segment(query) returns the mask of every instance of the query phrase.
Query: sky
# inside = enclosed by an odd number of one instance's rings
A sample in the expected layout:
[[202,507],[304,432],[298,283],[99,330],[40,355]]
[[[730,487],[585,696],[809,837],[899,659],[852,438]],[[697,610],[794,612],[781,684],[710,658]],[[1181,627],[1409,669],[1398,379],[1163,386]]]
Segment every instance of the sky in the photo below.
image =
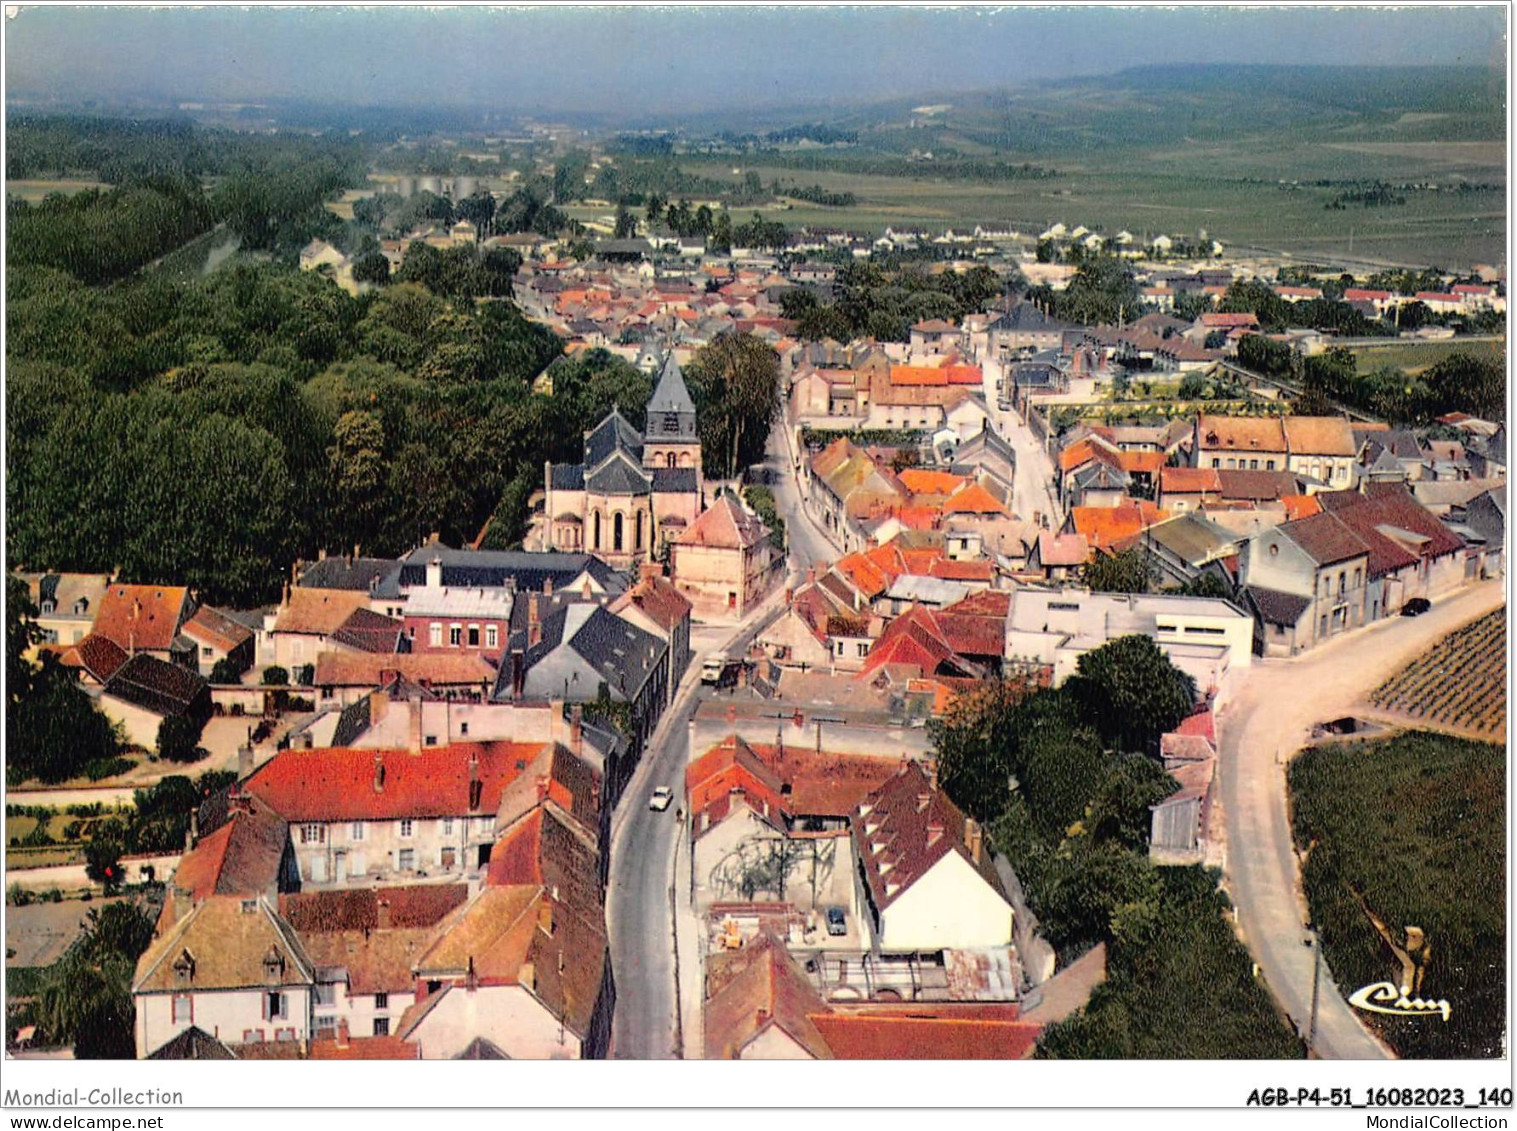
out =
[[1309,7],[1297,4],[1275,9],[1065,7],[630,7],[522,8],[22,7],[5,22],[4,55],[8,96],[31,98],[255,101],[283,97],[355,105],[487,106],[505,112],[606,112],[632,114],[862,101],[893,96],[994,88],[1153,63],[1504,64],[1505,6],[1406,9]]

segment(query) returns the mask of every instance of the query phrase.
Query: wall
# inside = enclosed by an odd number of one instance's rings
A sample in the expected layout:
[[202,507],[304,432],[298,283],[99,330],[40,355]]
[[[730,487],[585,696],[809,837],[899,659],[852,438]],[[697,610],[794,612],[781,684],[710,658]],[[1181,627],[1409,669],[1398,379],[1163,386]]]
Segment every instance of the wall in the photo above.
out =
[[[374,993],[349,994],[347,984],[337,984],[332,987],[334,992],[334,1002],[330,1005],[313,1004],[312,1034],[318,1036],[336,1036],[335,1022],[340,1018],[347,1018],[350,1037],[367,1037],[373,1035],[375,1018],[388,1018],[390,1035],[395,1034],[401,1015],[415,1000],[414,985],[388,993],[386,1009],[376,1010]],[[322,1017],[332,1017],[334,1027],[326,1031],[319,1023]]]
[[[451,818],[452,832],[443,831],[448,819],[414,819],[410,838],[400,836],[400,820],[315,823],[323,839],[304,843],[302,839],[306,825],[291,824],[290,835],[303,885],[319,887],[364,886],[376,881],[417,879],[423,872],[429,880],[448,875],[460,878],[477,869],[478,846],[493,843],[495,815]],[[415,853],[415,868],[401,872],[398,862],[400,851],[409,849]],[[456,858],[452,867],[444,867],[440,860],[443,848],[452,847]],[[337,879],[338,853],[345,854],[345,879]],[[353,837],[354,826],[362,826],[362,838]]]
[[172,993],[141,994],[133,997],[136,1010],[135,1033],[138,1057],[145,1057],[192,1024],[230,1044],[242,1043],[245,1030],[262,1030],[264,1040],[274,1040],[275,1029],[293,1028],[298,1041],[309,1037],[310,993],[307,987],[285,986],[287,1020],[271,1021],[263,1018],[263,988],[192,991],[193,1004],[191,1019],[176,1024],[172,1018]]
[[992,890],[967,861],[956,852],[949,853],[884,910],[880,942],[881,949],[888,952],[933,951],[948,948],[966,948],[1004,945],[1012,940],[1012,908]]
[[461,985],[454,985],[413,1030],[410,1039],[420,1044],[422,1059],[452,1059],[478,1036],[490,1040],[512,1059],[579,1059],[580,1039],[564,1026],[527,989],[517,985],[481,987],[471,992]]
[[162,721],[161,716],[108,694],[102,694],[97,702],[107,718],[122,725],[128,743],[154,752],[157,747],[158,731]]

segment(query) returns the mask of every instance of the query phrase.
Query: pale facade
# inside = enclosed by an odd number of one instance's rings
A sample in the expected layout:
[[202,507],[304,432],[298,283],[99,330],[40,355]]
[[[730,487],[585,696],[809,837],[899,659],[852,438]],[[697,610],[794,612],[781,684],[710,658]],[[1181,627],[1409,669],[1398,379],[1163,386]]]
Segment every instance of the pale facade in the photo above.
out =
[[908,953],[937,950],[1004,946],[1012,940],[1013,909],[1003,896],[992,888],[966,859],[956,851],[948,853],[880,913],[877,944],[886,953]]

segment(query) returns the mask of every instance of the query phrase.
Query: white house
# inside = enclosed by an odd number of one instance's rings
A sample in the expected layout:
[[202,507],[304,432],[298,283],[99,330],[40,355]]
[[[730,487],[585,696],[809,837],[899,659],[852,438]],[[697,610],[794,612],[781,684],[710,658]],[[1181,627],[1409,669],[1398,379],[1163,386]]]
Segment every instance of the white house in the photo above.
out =
[[1004,946],[1012,940],[1013,907],[993,866],[979,826],[961,813],[917,762],[904,762],[899,772],[867,797],[854,811],[849,821],[863,885],[864,917],[870,922],[877,950],[886,954]]

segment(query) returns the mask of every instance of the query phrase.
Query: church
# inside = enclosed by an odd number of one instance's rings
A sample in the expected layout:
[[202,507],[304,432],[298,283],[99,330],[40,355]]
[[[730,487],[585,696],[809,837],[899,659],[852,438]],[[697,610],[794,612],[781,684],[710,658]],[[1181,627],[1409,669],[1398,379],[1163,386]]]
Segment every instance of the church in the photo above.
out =
[[584,437],[584,452],[581,464],[546,464],[545,531],[549,549],[592,553],[620,570],[656,556],[693,524],[700,513],[703,485],[695,407],[671,350],[647,407],[645,433],[640,433],[615,409]]

